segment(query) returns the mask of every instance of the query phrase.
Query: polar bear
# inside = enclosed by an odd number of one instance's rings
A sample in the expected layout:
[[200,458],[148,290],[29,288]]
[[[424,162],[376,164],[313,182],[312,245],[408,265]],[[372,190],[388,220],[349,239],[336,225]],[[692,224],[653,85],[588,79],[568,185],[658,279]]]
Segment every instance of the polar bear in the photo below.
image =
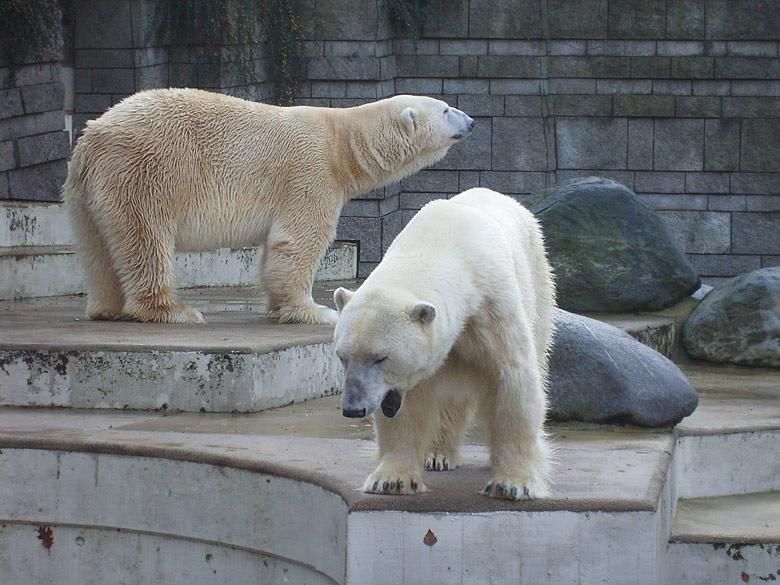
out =
[[467,190],[450,200],[435,200],[424,207],[395,239],[383,260],[355,293],[339,287],[333,295],[340,315],[334,333],[335,350],[345,366],[342,406],[345,417],[364,417],[380,409],[374,416],[380,463],[363,485],[363,492],[409,494],[423,492],[422,469],[449,470],[459,465],[459,447],[474,413],[485,416],[489,433],[492,475],[484,493],[510,500],[548,495],[549,447],[545,433],[547,358],[553,332],[554,286],[539,224],[529,211],[505,195],[482,188]]
[[444,157],[450,147],[471,133],[475,122],[464,113],[434,98],[401,95],[353,108],[277,107],[195,89],[148,90],[128,97],[88,125],[73,152],[63,192],[80,257],[87,273],[87,316],[93,319],[125,319],[150,322],[203,323],[202,315],[176,298],[172,268],[174,249],[194,250],[263,245],[260,282],[270,310],[278,315],[280,322],[336,323],[336,312],[312,301],[311,289],[318,262],[333,238],[342,206],[353,197],[410,175]]

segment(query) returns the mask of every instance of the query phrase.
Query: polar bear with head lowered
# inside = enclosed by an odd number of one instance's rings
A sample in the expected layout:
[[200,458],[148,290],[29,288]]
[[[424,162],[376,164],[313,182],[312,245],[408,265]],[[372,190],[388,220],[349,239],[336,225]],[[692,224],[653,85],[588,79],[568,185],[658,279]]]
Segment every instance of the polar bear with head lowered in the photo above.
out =
[[342,403],[344,416],[360,418],[381,409],[374,415],[380,462],[363,486],[364,492],[406,494],[426,491],[421,479],[422,469],[447,470],[459,465],[458,450],[474,412],[486,417],[490,445],[492,478],[485,491],[492,496],[517,499],[548,494],[549,448],[545,434],[547,358],[553,331],[554,287],[540,228],[530,211],[504,195],[482,188],[469,190],[449,200],[434,201],[425,206],[398,235],[383,260],[354,294],[340,287],[333,296],[340,313],[334,336],[335,348],[346,369]]
[[353,108],[277,107],[190,88],[143,91],[124,100],[88,124],[72,155],[63,196],[70,215],[78,253],[87,272],[87,315],[94,319],[125,319],[156,322],[203,322],[202,314],[180,302],[174,292],[173,269],[174,249],[195,250],[262,245],[261,285],[269,307],[282,322],[335,323],[337,313],[312,301],[311,289],[318,262],[333,238],[341,208],[349,200],[372,189],[397,181],[443,158],[450,147],[468,135],[474,124],[470,117],[439,100],[416,96],[398,96]]

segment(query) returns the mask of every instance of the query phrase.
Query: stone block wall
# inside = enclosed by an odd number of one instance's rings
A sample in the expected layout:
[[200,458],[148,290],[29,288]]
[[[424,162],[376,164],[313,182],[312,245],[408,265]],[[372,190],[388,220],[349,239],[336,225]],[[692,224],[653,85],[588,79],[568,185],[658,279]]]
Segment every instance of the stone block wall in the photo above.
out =
[[0,199],[55,201],[59,199],[59,191],[65,177],[70,148],[68,134],[64,130],[63,98],[64,92],[61,76],[62,47],[60,43],[45,52],[40,59],[11,67],[10,63],[0,61]]

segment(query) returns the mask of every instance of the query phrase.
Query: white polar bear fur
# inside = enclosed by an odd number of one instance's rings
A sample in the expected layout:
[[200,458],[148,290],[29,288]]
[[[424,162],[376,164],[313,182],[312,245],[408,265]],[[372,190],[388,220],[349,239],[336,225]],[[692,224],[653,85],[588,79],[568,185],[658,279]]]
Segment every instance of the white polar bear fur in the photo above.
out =
[[88,125],[74,150],[63,192],[76,240],[76,250],[87,272],[87,315],[94,319],[125,319],[156,322],[204,322],[201,313],[183,304],[175,294],[172,268],[174,249],[195,250],[263,245],[260,282],[270,310],[283,322],[335,323],[337,313],[312,301],[311,288],[317,265],[334,236],[339,213],[347,201],[370,190],[397,181],[441,159],[451,146],[470,133],[474,120],[437,99],[415,96],[398,96],[353,108],[277,107],[194,89],[145,90],[124,100]]
[[350,417],[374,412],[393,388],[403,395],[402,407],[392,419],[377,411],[374,416],[379,452],[379,465],[362,486],[364,491],[379,493],[413,493],[426,491],[420,476],[423,468],[439,470],[455,467],[459,461],[458,449],[475,411],[487,419],[493,476],[486,490],[492,496],[516,499],[547,495],[551,456],[545,433],[547,357],[553,335],[554,286],[540,227],[531,213],[509,197],[483,188],[468,190],[450,200],[437,200],[426,205],[397,237],[380,264],[355,293],[339,288],[334,295],[340,314],[334,334],[335,348],[346,369],[342,407]]

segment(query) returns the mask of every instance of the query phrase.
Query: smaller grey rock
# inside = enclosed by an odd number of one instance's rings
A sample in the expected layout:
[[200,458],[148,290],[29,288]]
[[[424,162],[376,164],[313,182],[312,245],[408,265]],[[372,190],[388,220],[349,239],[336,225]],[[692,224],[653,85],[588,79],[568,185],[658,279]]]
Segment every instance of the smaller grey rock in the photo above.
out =
[[688,380],[675,364],[654,350],[640,343],[621,330],[605,323],[558,309],[555,318],[556,328],[554,348],[550,360],[550,380],[548,392],[550,418],[561,421],[570,420],[601,423],[627,423],[651,427],[668,426],[676,423],[693,412],[698,404],[698,395]]
[[771,267],[749,272],[726,281],[707,294],[686,321],[682,329],[682,339],[684,348],[691,357],[704,360],[754,366],[780,367],[780,267]]

